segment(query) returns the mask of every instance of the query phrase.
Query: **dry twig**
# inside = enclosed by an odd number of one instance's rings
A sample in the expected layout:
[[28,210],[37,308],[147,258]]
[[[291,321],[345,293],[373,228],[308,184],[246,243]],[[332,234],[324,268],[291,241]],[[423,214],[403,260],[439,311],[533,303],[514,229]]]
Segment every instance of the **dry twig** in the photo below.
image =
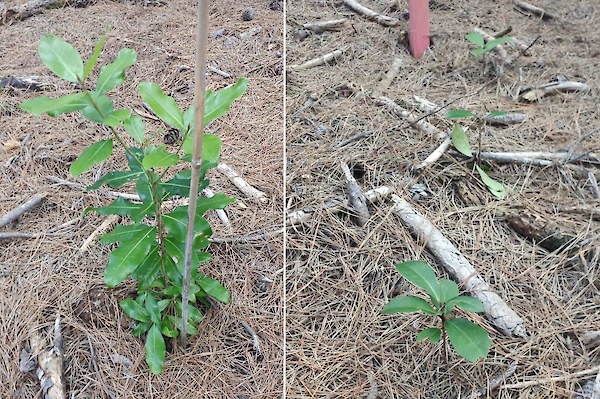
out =
[[360,226],[364,226],[370,218],[370,214],[367,205],[367,201],[354,177],[345,162],[341,162],[341,168],[346,179],[348,191],[349,203],[352,208],[356,211],[357,223]]
[[24,204],[10,211],[6,214],[0,218],[0,228],[5,226],[17,220],[20,216],[34,208],[42,203],[43,199],[47,196],[47,193],[43,193],[34,195],[31,199]]
[[554,19],[558,20],[562,19],[557,15],[549,12],[541,8],[519,0],[515,0],[514,2],[516,6],[524,10],[532,13],[539,16],[543,19]]
[[384,26],[392,27],[400,24],[399,20],[386,16],[380,14],[362,5],[354,0],[342,0],[343,4],[355,12],[364,16],[368,19],[378,23]]
[[224,163],[220,163],[217,167],[218,171],[224,175],[243,193],[250,198],[262,203],[266,202],[268,200],[266,194],[248,184],[239,174],[230,167]]
[[60,323],[60,316],[57,316],[54,327],[54,344],[52,348],[47,349],[45,341],[38,331],[34,332],[30,339],[31,350],[37,355],[39,368],[36,373],[40,382],[42,391],[45,395],[44,398],[49,399],[66,399],[66,386],[64,381],[63,356],[62,337]]
[[337,60],[343,54],[343,50],[339,49],[334,51],[318,57],[310,60],[302,64],[298,64],[290,65],[289,68],[293,70],[302,70],[311,68],[331,63]]
[[240,322],[248,333],[252,338],[254,351],[255,350],[260,356],[261,352],[260,344],[257,333],[243,320],[240,320]]
[[312,31],[316,33],[321,33],[325,31],[337,31],[345,27],[347,20],[345,19],[338,19],[340,20],[320,21],[322,22],[308,23],[303,25],[304,28]]
[[391,66],[385,77],[380,81],[373,93],[372,97],[377,99],[383,95],[383,94],[389,87],[397,75],[399,71],[402,64],[402,58],[395,58],[392,62]]

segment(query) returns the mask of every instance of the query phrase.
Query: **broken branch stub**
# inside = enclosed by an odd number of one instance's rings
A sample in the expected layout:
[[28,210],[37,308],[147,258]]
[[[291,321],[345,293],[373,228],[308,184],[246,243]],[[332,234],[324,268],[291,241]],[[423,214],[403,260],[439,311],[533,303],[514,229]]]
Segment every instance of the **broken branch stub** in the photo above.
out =
[[523,319],[500,298],[483,279],[472,265],[446,237],[423,215],[412,207],[408,202],[396,195],[392,194],[392,199],[395,203],[393,211],[418,239],[422,239],[429,250],[457,281],[469,292],[484,304],[485,312],[489,320],[505,334],[514,337],[526,337],[527,333],[525,328]]

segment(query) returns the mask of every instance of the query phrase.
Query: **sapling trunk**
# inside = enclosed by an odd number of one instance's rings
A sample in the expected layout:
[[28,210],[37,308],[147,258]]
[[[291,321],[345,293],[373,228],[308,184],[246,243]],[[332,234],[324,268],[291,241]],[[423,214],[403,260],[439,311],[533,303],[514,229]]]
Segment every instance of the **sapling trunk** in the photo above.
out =
[[195,77],[194,129],[193,148],[191,167],[191,178],[188,211],[188,222],[185,247],[185,253],[182,298],[181,345],[184,350],[187,345],[187,330],[188,308],[191,274],[191,265],[193,246],[198,186],[201,171],[204,124],[204,110],[206,79],[206,61],[208,26],[208,0],[198,0],[196,64]]

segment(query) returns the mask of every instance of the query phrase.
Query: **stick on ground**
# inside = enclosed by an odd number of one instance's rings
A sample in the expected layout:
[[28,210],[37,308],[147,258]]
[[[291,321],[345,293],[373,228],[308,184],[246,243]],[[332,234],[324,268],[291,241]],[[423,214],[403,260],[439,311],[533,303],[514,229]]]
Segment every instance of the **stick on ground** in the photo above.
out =
[[240,322],[248,333],[249,334],[251,335],[253,343],[253,347],[255,351],[259,354],[261,354],[260,342],[259,341],[258,336],[254,330],[250,327],[248,323],[247,324],[244,320],[240,320]]
[[356,213],[357,219],[357,224],[360,226],[364,226],[370,218],[370,214],[367,205],[367,201],[354,177],[345,162],[341,162],[341,168],[344,174],[347,184],[349,203]]
[[515,5],[520,8],[531,13],[536,15],[544,19],[554,19],[558,20],[562,19],[557,15],[549,12],[541,8],[519,0],[515,0]]
[[523,320],[490,287],[471,264],[459,251],[426,217],[412,207],[408,202],[396,195],[392,194],[392,199],[395,203],[393,211],[419,240],[423,240],[429,250],[448,271],[464,288],[484,304],[485,312],[489,320],[508,336],[523,337],[527,335]]
[[30,339],[31,348],[37,356],[39,368],[36,373],[40,381],[41,387],[46,399],[66,399],[66,386],[64,381],[63,358],[62,337],[60,325],[60,317],[58,316],[55,322],[54,329],[54,345],[48,349],[45,341],[38,331],[34,332]]
[[400,106],[392,100],[386,97],[378,97],[378,103],[387,107],[387,108],[398,116],[407,120],[410,124],[414,124],[418,129],[425,133],[430,134],[434,136],[439,139],[445,139],[448,135],[447,133],[442,131],[436,127],[429,123],[416,117],[415,115]]
[[304,28],[312,31],[316,33],[321,33],[325,31],[338,31],[346,26],[347,19],[338,19],[340,20],[320,21],[322,22],[308,23],[303,25]]
[[15,221],[22,215],[32,209],[41,204],[43,200],[47,195],[47,193],[43,193],[34,195],[31,199],[24,204],[10,211],[6,214],[0,218],[0,228],[5,226]]
[[305,62],[306,63],[300,64],[290,65],[289,68],[293,70],[302,70],[331,63],[337,60],[343,54],[343,50],[339,49],[334,51]]
[[362,5],[354,0],[342,0],[342,3],[355,12],[362,15],[368,19],[384,26],[392,27],[400,24],[399,20],[386,16],[380,14]]
[[268,200],[266,194],[248,184],[239,174],[230,167],[224,163],[220,163],[217,167],[218,171],[224,175],[243,193],[250,198],[262,203],[266,202]]

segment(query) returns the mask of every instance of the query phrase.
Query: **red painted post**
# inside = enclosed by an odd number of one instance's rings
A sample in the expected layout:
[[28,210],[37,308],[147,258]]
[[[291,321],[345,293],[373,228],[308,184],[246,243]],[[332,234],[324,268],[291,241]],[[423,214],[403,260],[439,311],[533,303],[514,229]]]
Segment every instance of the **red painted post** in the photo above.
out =
[[417,59],[421,57],[430,43],[429,32],[429,0],[409,0],[409,38],[411,53]]

